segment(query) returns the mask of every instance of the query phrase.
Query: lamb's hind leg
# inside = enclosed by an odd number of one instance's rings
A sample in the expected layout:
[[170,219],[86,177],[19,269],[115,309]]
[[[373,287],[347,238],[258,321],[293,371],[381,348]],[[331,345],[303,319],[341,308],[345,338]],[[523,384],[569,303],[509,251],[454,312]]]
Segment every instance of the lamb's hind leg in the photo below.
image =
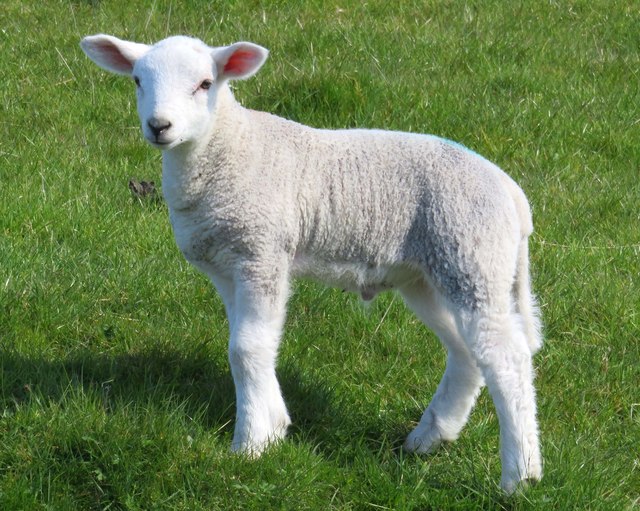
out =
[[540,480],[542,473],[542,463],[539,445],[531,350],[520,320],[515,313],[492,313],[484,312],[473,314],[465,327],[465,332],[471,352],[481,369],[497,411],[500,427],[500,445],[502,469],[501,485],[505,492],[512,493],[523,480]]
[[401,292],[407,304],[425,324],[433,330],[446,348],[448,353],[446,370],[435,394],[417,426],[409,435],[405,443],[405,449],[425,453],[431,452],[437,448],[442,441],[452,441],[456,439],[466,423],[483,383],[481,372],[472,357],[459,331],[454,317],[436,291],[423,281],[403,288]]

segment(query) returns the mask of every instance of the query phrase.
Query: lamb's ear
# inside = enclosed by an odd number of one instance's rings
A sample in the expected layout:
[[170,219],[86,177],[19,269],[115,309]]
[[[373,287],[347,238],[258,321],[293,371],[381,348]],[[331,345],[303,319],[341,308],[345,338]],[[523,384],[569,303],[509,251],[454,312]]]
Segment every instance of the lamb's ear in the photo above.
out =
[[258,45],[247,42],[239,42],[227,47],[217,48],[213,49],[213,59],[217,68],[217,76],[218,80],[246,79],[256,73],[264,63],[268,55],[268,50]]
[[143,44],[125,41],[112,36],[101,34],[84,37],[80,44],[86,55],[99,66],[108,71],[124,75],[131,75],[135,62],[149,50],[150,46]]

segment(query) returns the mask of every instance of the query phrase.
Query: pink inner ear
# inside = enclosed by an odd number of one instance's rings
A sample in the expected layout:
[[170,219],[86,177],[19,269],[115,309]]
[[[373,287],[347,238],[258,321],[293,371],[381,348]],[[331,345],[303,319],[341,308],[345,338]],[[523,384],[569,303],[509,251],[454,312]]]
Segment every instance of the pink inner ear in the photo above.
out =
[[126,58],[122,54],[117,48],[116,46],[108,42],[103,42],[96,45],[98,50],[102,55],[106,57],[112,66],[123,71],[131,72],[133,68],[132,63]]
[[224,68],[224,73],[234,76],[240,76],[245,74],[251,70],[256,60],[256,56],[255,52],[244,50],[238,50],[231,55]]

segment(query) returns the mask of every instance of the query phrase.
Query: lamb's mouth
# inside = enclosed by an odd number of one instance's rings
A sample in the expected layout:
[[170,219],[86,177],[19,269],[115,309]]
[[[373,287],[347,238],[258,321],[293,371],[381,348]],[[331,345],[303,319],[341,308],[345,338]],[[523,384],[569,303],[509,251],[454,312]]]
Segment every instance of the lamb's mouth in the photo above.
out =
[[155,137],[146,137],[148,143],[154,147],[161,149],[166,149],[171,146],[174,145],[177,140],[169,140],[161,138]]

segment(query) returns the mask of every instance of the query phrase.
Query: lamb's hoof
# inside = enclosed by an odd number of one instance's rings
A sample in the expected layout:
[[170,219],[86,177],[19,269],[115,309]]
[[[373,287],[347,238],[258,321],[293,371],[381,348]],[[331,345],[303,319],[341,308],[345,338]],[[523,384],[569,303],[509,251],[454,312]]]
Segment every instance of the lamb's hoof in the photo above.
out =
[[535,477],[527,477],[527,478],[515,481],[501,482],[501,488],[505,495],[510,497],[525,493],[529,487],[535,486],[540,480],[539,478]]
[[275,444],[281,442],[284,438],[291,421],[285,410],[281,415],[277,421],[274,421],[276,425],[271,428],[259,428],[250,432],[245,432],[241,429],[237,429],[235,433],[231,448],[233,452],[241,454],[249,458],[254,459],[259,458],[266,449]]
[[533,486],[541,480],[542,476],[542,463],[537,463],[533,466],[528,466],[525,477],[522,477],[518,474],[510,477],[503,474],[500,485],[502,490],[507,496],[516,495],[524,492],[531,486]]
[[403,445],[404,450],[408,452],[413,452],[421,454],[430,454],[437,450],[441,444],[442,440],[438,432],[432,429],[425,431],[418,427],[409,434]]
[[250,459],[257,459],[269,448],[283,441],[284,439],[284,434],[280,435],[275,435],[275,434],[259,441],[253,440],[249,442],[233,442],[231,448],[232,452],[242,455]]
[[255,459],[259,458],[266,449],[270,443],[265,443],[264,445],[241,443],[237,443],[233,442],[231,446],[231,451],[236,454],[243,456],[249,459]]

